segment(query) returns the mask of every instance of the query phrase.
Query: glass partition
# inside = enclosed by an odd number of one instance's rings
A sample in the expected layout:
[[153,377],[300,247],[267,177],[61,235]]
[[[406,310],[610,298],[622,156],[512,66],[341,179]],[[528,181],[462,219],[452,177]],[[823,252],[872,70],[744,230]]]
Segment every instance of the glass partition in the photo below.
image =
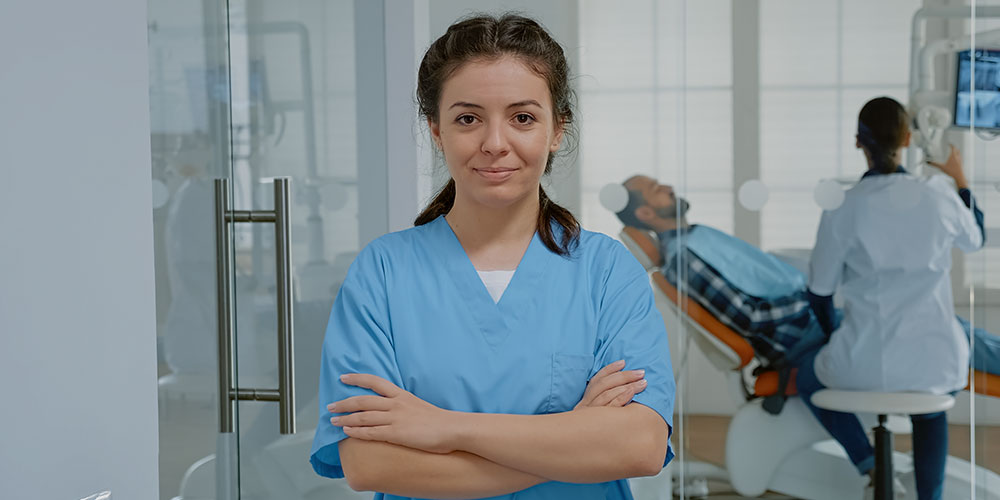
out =
[[[926,259],[938,271],[950,265],[950,297],[939,302],[969,323],[972,378],[947,414],[948,453],[943,499],[1000,498],[1000,368],[1000,283],[1000,226],[991,216],[1000,206],[998,71],[1000,55],[1000,0],[972,0],[972,6],[929,0],[636,0],[615,3],[596,0],[427,0],[414,3],[414,30],[430,43],[457,19],[470,13],[517,11],[539,20],[566,49],[578,103],[576,136],[569,139],[544,187],[552,198],[575,213],[585,229],[616,237],[647,267],[656,307],[664,318],[677,385],[672,445],[678,456],[658,476],[630,481],[636,498],[863,498],[870,484],[797,394],[799,367],[827,341],[805,289],[813,282],[809,263],[832,246],[817,246],[821,221],[850,202],[870,164],[859,135],[859,111],[872,97],[889,96],[905,106],[911,138],[899,161],[914,182],[944,186],[948,196],[959,187],[926,161],[947,159],[948,143],[960,149],[973,205],[984,213],[985,248],[968,253],[945,249],[945,260]],[[391,145],[372,140],[368,131],[386,128],[386,114],[367,111],[385,54],[368,43],[379,39],[382,1],[276,2],[242,0],[219,4],[207,0],[196,4],[150,1],[150,62],[160,355],[161,499],[223,498],[216,485],[233,481],[238,498],[362,498],[340,481],[321,479],[307,467],[309,444],[316,422],[317,358],[331,304],[350,263],[372,234],[384,232],[384,221],[362,207],[386,194],[385,178],[368,176],[366,151],[380,154]],[[271,210],[274,178],[292,178],[292,244],[298,433],[279,436],[277,409],[254,400],[238,403],[238,452],[216,445],[215,271],[209,178],[230,177],[233,209]],[[274,324],[278,321],[274,235],[269,227],[237,225],[232,238],[238,382],[243,387],[271,387],[278,384]],[[891,416],[897,494],[916,499],[911,420]],[[420,171],[415,188],[423,205],[449,178],[441,156],[428,153],[433,169]],[[833,317],[850,321],[860,306],[840,287],[832,287]],[[621,216],[631,190],[636,190],[653,215]],[[938,338],[917,339],[909,348],[914,359],[936,349]],[[922,289],[945,290],[917,281],[901,288],[914,301]],[[214,464],[231,451],[238,471],[219,471]],[[872,236],[887,244],[907,227]],[[961,193],[943,198],[966,213]],[[897,260],[912,263],[921,250],[915,247]],[[878,424],[874,414],[860,419],[868,432]],[[912,210],[923,201],[892,198]],[[426,137],[428,128],[418,123],[412,134]],[[414,67],[426,47],[414,48]],[[860,404],[856,396],[839,403]]]
[[955,438],[968,446],[963,451],[977,467],[971,472],[976,486],[969,492],[979,498],[993,498],[1000,486],[1000,417],[1000,367],[1000,341],[996,335],[1000,330],[1000,248],[997,241],[995,214],[1000,206],[1000,175],[997,163],[1000,153],[997,116],[1000,90],[997,80],[1000,58],[1000,2],[974,0],[970,3],[975,9],[972,20],[963,19],[969,38],[956,52],[948,55],[948,62],[954,75],[955,98],[953,102],[955,131],[949,138],[961,134],[953,143],[961,146],[973,203],[984,215],[985,243],[980,251],[956,256],[956,282],[962,283],[956,294],[957,313],[967,319],[973,333],[970,348],[971,368],[970,388],[958,397],[955,413],[961,413],[962,433]]

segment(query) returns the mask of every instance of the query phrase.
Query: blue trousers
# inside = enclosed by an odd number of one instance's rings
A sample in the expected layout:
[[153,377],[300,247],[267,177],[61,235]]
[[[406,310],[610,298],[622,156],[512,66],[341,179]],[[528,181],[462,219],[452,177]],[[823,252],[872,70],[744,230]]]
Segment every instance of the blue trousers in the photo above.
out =
[[[819,408],[812,404],[812,394],[826,387],[816,377],[814,366],[815,357],[819,349],[815,349],[803,357],[799,367],[796,382],[799,395],[809,409],[833,438],[841,444],[860,474],[867,474],[874,467],[874,451],[869,441],[865,430],[855,414],[832,411]],[[948,443],[948,434],[946,413],[938,412],[933,414],[911,415],[913,434],[913,456],[918,500],[939,500],[942,494]]]

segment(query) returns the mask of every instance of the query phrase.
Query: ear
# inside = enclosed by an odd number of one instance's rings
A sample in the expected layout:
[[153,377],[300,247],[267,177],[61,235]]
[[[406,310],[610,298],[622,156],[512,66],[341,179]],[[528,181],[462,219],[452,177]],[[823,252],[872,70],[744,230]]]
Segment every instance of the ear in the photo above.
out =
[[855,145],[857,149],[862,149],[862,146],[859,139],[857,135],[856,136],[856,141]]
[[900,147],[909,147],[911,142],[912,135],[912,131],[907,131],[903,142]]
[[435,122],[429,117],[427,120],[428,125],[431,135],[433,141],[438,148],[438,149],[443,151],[442,145],[441,143],[440,128],[439,124]]
[[643,222],[647,223],[657,218],[655,211],[647,205],[644,205],[639,207],[635,210],[635,214],[638,219]]
[[561,144],[564,135],[565,127],[565,121],[559,121],[555,128],[555,132],[553,136],[552,142],[550,145],[550,152],[556,152],[559,148]]

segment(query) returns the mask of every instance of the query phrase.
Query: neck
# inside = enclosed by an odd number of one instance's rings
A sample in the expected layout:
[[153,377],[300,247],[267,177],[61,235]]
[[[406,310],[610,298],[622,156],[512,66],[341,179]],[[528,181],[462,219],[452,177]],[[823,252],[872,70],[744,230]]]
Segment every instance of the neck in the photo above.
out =
[[[893,161],[893,169],[897,166],[902,164],[902,149],[898,149],[892,157]],[[864,151],[869,171],[876,167],[870,154],[865,149]]]
[[507,206],[498,208],[484,205],[477,202],[459,191],[456,195],[455,203],[445,218],[467,252],[472,254],[486,247],[498,245],[528,245],[536,232],[540,205],[538,196],[528,196]]

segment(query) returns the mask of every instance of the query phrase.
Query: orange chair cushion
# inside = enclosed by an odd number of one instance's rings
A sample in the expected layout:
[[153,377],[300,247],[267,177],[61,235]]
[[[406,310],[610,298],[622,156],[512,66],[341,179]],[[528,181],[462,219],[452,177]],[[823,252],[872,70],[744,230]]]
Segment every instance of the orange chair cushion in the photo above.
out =
[[[761,397],[765,397],[773,395],[778,392],[779,375],[778,371],[772,370],[761,372],[757,377],[754,384],[754,394]],[[796,381],[797,369],[792,369],[785,390],[785,396],[792,396],[797,394]]]
[[971,387],[974,377],[975,381],[975,393],[988,396],[996,397],[1000,397],[1000,376],[980,371],[972,371],[970,374],[970,382],[966,389],[967,391]]
[[722,323],[699,304],[686,295],[681,300],[677,290],[660,272],[653,272],[652,276],[655,283],[688,317],[717,338],[737,353],[741,361],[741,366],[745,366],[753,359],[754,353],[752,346],[744,338]]

